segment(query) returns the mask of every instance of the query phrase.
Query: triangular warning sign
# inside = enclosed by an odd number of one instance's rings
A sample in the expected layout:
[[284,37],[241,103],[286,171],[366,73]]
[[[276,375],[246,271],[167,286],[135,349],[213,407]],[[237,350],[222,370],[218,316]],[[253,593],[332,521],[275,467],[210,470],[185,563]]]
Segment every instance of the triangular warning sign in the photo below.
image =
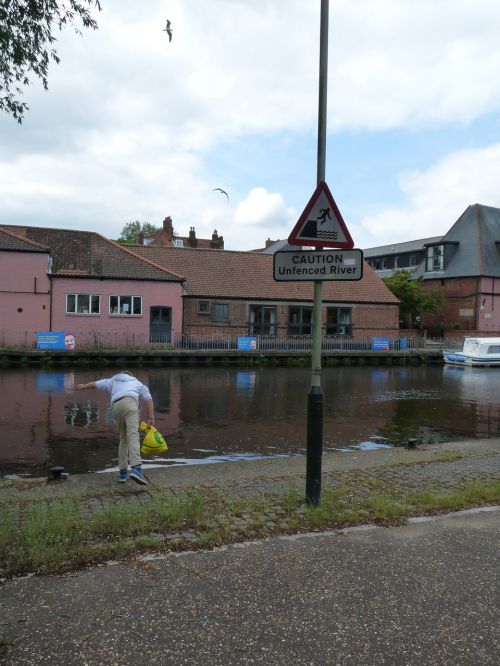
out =
[[290,235],[288,239],[288,244],[320,247],[327,247],[353,249],[354,243],[326,182],[321,180]]

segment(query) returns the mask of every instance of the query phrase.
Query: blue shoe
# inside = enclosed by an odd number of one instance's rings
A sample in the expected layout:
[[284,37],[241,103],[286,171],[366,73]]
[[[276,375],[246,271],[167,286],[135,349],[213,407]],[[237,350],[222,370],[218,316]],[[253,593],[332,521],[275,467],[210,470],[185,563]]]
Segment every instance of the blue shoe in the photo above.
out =
[[119,474],[119,480],[118,478],[119,483],[124,483],[126,482],[128,478],[128,474],[127,469],[120,469]]
[[148,481],[144,475],[142,474],[141,467],[139,466],[134,466],[136,467],[132,467],[132,469],[130,473],[130,478],[137,482],[138,484],[143,485],[148,485]]

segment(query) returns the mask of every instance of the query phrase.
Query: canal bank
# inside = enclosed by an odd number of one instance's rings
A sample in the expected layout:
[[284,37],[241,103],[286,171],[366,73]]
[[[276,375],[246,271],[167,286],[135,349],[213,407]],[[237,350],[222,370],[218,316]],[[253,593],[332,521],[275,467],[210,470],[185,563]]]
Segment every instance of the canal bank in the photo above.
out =
[[[256,366],[308,366],[311,362],[310,353],[303,350],[283,350],[249,351],[228,349],[206,350],[139,350],[135,349],[101,350],[57,350],[51,351],[31,349],[5,349],[0,349],[0,367],[42,367],[143,366],[208,366],[212,365],[249,367]],[[418,365],[422,364],[435,365],[443,365],[443,357],[440,349],[432,348],[417,348],[402,350],[330,350],[322,352],[322,365],[327,366],[365,366]]]
[[31,572],[53,572],[76,569],[90,563],[123,558],[144,551],[162,552],[204,549],[254,538],[374,523],[387,525],[404,523],[410,516],[427,515],[500,502],[500,438],[446,443],[413,449],[400,448],[323,454],[322,499],[319,507],[309,507],[304,503],[305,455],[251,462],[238,462],[147,470],[149,486],[138,486],[131,481],[120,485],[114,473],[74,475],[64,480],[31,479],[0,481],[0,511],[4,519],[0,531],[0,576]]

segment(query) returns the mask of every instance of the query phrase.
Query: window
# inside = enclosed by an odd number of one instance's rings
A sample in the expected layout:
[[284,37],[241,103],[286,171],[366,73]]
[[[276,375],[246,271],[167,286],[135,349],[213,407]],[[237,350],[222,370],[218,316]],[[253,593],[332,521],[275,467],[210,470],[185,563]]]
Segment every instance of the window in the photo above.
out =
[[432,246],[427,248],[427,252],[426,271],[444,270],[444,245],[439,245],[437,246]]
[[173,245],[176,247],[183,247],[183,239],[177,238],[175,239],[173,239]]
[[352,312],[351,308],[339,308],[331,307],[326,309],[326,335],[332,336],[335,335],[352,335]]
[[288,329],[288,335],[310,335],[312,331],[312,317],[313,307],[289,306]]
[[250,305],[249,314],[249,335],[276,335],[276,310],[275,306]]
[[487,353],[490,354],[499,354],[500,352],[500,346],[498,345],[489,345]]
[[82,294],[66,294],[66,313],[73,314],[100,314],[100,295]]
[[220,321],[227,322],[229,318],[229,308],[228,304],[220,303],[212,303],[212,321]]
[[109,301],[109,314],[132,315],[142,315],[142,297],[136,296],[110,296]]
[[199,300],[197,306],[197,312],[200,314],[209,314],[210,312],[210,301],[203,301]]

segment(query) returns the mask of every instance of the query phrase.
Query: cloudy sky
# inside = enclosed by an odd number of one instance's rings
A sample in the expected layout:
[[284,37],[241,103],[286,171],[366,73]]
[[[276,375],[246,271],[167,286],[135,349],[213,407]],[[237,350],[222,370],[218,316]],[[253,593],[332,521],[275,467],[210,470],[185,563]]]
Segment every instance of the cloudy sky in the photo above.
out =
[[[77,36],[70,30],[61,33],[56,47],[62,63],[50,67],[48,93],[35,80],[24,96],[31,108],[21,126],[4,113],[0,118],[0,223],[21,224],[94,230],[116,239],[125,223],[139,219],[159,226],[169,214],[179,235],[187,235],[193,225],[199,237],[210,237],[214,229],[224,236],[226,249],[246,250],[263,246],[266,239],[287,238],[315,188],[320,0],[101,0],[103,10],[97,17],[100,30]],[[325,177],[356,245],[361,248],[438,235],[446,232],[470,203],[500,206],[500,2],[489,0],[330,0],[327,167]],[[171,43],[163,30],[167,16],[174,32]],[[219,187],[229,192],[229,199],[213,189]]]

